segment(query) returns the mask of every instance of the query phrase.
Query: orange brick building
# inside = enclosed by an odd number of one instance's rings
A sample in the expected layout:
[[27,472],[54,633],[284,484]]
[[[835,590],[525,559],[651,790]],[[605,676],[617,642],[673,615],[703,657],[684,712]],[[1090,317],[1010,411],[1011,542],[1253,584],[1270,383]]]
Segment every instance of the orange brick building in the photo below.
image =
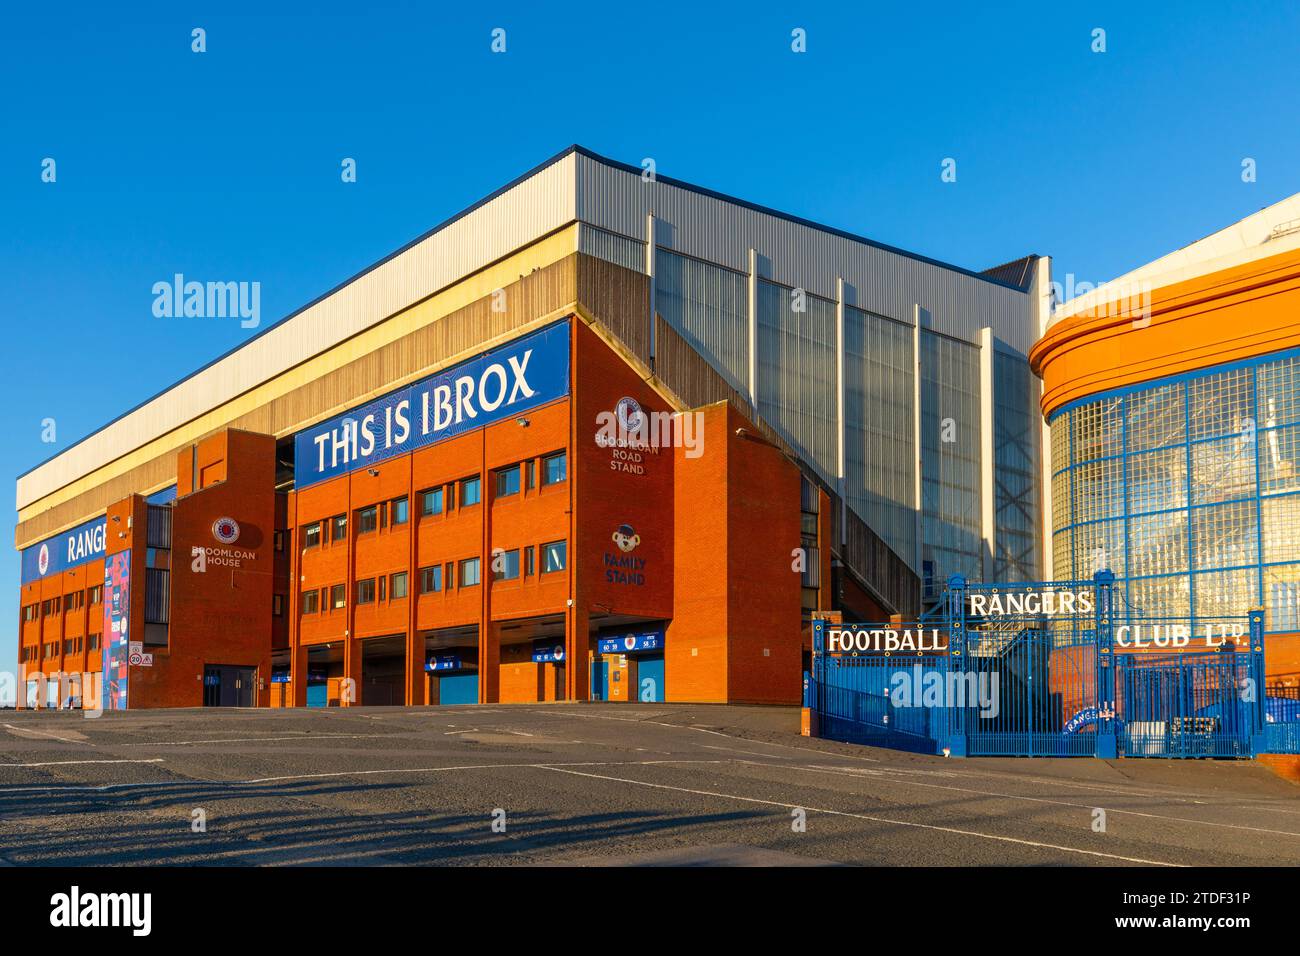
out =
[[[1036,327],[1047,262],[1032,258],[984,275],[957,269],[667,179],[642,183],[639,172],[573,147],[18,479],[18,545],[24,554],[19,647],[28,705],[89,707],[403,705],[596,699],[792,703],[798,701],[813,611],[836,609],[859,621],[916,612],[932,583],[964,561],[993,570],[1034,568],[1038,546],[1002,515],[1001,480],[979,456],[986,443],[1021,440],[995,409],[1031,410],[1037,395],[992,376],[1010,361],[1031,381],[1024,355]],[[965,415],[959,441],[940,447],[922,429]],[[1027,466],[1029,523],[1036,528],[1036,445]],[[927,493],[945,505],[922,515]]]

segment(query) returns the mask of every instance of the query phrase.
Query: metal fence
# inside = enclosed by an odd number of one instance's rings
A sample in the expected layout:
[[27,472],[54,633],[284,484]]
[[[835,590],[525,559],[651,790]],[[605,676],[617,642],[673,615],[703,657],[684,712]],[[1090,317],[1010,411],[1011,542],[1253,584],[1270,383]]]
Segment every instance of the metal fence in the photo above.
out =
[[806,704],[815,712],[821,736],[905,750],[961,756],[1248,757],[1263,752],[1298,752],[1300,698],[1275,698],[1263,693],[1263,612],[1199,622],[1195,631],[1185,623],[1145,618],[1123,604],[1111,573],[1103,570],[1090,581],[971,585],[959,576],[951,579],[940,603],[919,621],[868,624],[813,623],[813,669],[807,679]]

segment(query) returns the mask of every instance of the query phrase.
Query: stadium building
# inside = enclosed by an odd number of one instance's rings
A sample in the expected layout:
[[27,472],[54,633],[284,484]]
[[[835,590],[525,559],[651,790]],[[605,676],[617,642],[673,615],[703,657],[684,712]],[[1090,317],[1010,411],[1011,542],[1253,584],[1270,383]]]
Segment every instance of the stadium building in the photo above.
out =
[[18,478],[16,545],[21,549],[20,662],[27,706],[96,705],[87,675],[103,671],[103,707],[368,705],[571,700],[798,702],[813,611],[839,610],[848,621],[914,615],[953,572],[995,581],[1041,576],[1041,393],[1026,356],[1048,318],[1049,260],[1033,256],[984,272],[968,271],[624,165],[572,147]]
[[1265,667],[1271,689],[1300,683],[1300,426],[1300,196],[1296,195],[1063,304],[1030,356],[1043,381],[1042,409],[1050,426],[1051,545],[1047,570],[1057,578],[1087,577],[1099,566],[1108,566],[1122,580],[1127,606],[1135,614],[1203,623],[1265,609]]

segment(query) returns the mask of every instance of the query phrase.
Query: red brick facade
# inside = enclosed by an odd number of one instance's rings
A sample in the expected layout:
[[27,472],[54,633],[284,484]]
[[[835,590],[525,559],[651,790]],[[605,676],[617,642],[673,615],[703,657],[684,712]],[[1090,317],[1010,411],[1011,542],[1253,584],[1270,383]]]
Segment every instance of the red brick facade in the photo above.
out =
[[[671,701],[797,702],[801,683],[801,580],[793,560],[800,543],[800,470],[726,402],[687,413],[698,447],[613,448],[597,435],[622,402],[682,433],[668,403],[596,330],[571,317],[569,395],[540,408],[305,488],[277,492],[277,439],[226,429],[179,453],[169,552],[149,545],[147,502],[139,495],[108,505],[106,553],[131,549],[130,634],[145,635],[145,568],[170,569],[170,602],[165,645],[149,646],[153,664],[129,667],[129,707],[202,706],[207,668],[222,664],[254,675],[253,704],[437,704],[453,685],[424,666],[431,656],[455,657],[458,675],[476,675],[478,702],[589,700],[597,639],[632,630],[663,631],[661,698]],[[103,629],[103,607],[86,604],[20,624],[28,671],[99,670],[101,655],[76,642]],[[22,587],[23,606],[84,590],[104,579],[102,558]],[[607,655],[609,699],[635,698],[635,656]],[[830,603],[830,548],[823,545],[820,606]],[[497,489],[497,471],[519,466],[518,488]],[[533,661],[534,644],[563,648],[563,660]],[[238,525],[238,538],[226,544],[216,538],[220,518]],[[562,479],[545,482],[548,458],[563,454]],[[493,581],[494,559],[504,568],[517,560],[517,573]],[[466,501],[466,479],[478,479],[477,500]],[[38,651],[57,639],[59,654]]]

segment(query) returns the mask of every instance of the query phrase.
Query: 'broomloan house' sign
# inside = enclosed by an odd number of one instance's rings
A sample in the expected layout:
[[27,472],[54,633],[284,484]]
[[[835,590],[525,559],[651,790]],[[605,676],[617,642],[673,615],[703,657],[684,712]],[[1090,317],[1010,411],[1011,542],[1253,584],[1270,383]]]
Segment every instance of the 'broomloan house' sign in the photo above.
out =
[[362,467],[366,467],[519,414],[569,394],[569,324],[562,322],[504,345],[298,433],[295,437],[295,484],[299,489]]

